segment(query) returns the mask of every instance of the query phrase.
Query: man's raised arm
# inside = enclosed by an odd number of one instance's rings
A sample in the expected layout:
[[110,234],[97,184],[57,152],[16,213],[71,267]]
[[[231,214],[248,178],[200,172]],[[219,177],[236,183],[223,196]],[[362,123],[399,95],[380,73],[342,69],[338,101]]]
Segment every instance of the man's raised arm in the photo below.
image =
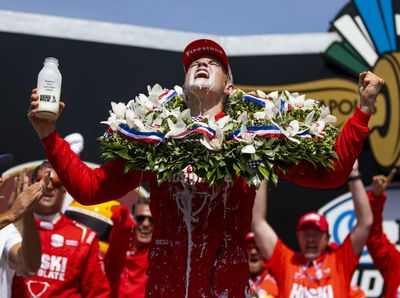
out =
[[351,192],[353,201],[356,218],[357,222],[350,235],[352,243],[354,255],[358,257],[361,253],[363,248],[367,241],[372,224],[373,220],[372,212],[369,204],[367,195],[364,186],[360,177],[358,166],[358,161],[356,161],[353,168],[352,172],[349,177],[348,185]]
[[257,191],[255,201],[253,208],[253,212],[252,229],[255,235],[256,242],[259,249],[262,255],[268,260],[269,260],[273,253],[278,240],[278,236],[266,220],[267,208],[267,187],[268,185],[266,181],[263,181],[261,185]]
[[92,169],[85,164],[71,149],[69,144],[59,136],[56,130],[56,123],[65,106],[61,101],[59,111],[56,120],[46,120],[37,117],[38,109],[38,96],[34,88],[31,95],[31,100],[28,115],[30,121],[46,150],[46,156],[62,181],[67,190],[75,200],[82,204],[87,205],[95,204],[120,198],[128,192],[139,186],[147,174],[137,171],[132,171],[125,174],[125,167],[126,161],[121,158],[116,158],[107,162],[98,168]]
[[289,169],[285,174],[280,175],[280,177],[288,180],[298,185],[319,188],[332,188],[342,186],[350,174],[354,163],[358,157],[362,150],[364,142],[369,133],[368,122],[373,111],[375,101],[384,83],[383,79],[370,72],[362,72],[359,77],[359,84],[360,106],[356,110],[352,118],[347,121],[336,141],[335,148],[338,158],[334,162],[334,170],[324,168],[315,166],[307,162],[302,163]]

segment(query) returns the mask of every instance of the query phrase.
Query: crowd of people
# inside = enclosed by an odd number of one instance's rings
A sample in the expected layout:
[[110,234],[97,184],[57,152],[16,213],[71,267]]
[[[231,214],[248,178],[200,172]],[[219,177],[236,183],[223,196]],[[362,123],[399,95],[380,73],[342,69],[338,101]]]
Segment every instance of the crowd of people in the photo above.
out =
[[[182,179],[171,179],[159,185],[153,172],[139,170],[125,171],[125,159],[115,158],[95,169],[86,166],[56,131],[56,120],[44,120],[36,117],[38,110],[38,94],[33,89],[28,116],[46,151],[47,160],[35,169],[30,178],[24,171],[16,178],[13,196],[8,211],[0,215],[0,246],[1,260],[0,277],[1,297],[186,297],[362,297],[349,283],[358,263],[363,247],[366,243],[377,267],[382,272],[386,282],[386,298],[400,293],[399,253],[382,232],[382,212],[384,201],[384,191],[393,176],[374,178],[373,191],[366,193],[359,174],[357,160],[369,131],[368,122],[373,111],[374,103],[383,85],[383,80],[370,72],[363,72],[359,78],[360,105],[343,127],[335,145],[337,156],[332,170],[303,162],[280,173],[280,177],[299,185],[320,188],[337,187],[347,182],[352,195],[357,223],[342,245],[337,247],[330,243],[328,223],[323,216],[315,212],[306,213],[299,221],[296,230],[300,253],[294,252],[281,241],[266,219],[268,185],[265,180],[258,189],[246,184],[241,178],[219,189],[192,178],[196,174],[186,170]],[[224,102],[233,91],[233,77],[225,52],[221,46],[210,40],[201,39],[191,43],[184,49],[183,60],[185,72],[184,90],[186,103],[192,115],[208,116],[212,114],[218,119],[224,115]],[[144,181],[149,184],[151,199],[141,198],[132,208],[125,206],[114,208],[111,216],[112,228],[108,238],[108,249],[104,256],[99,252],[98,233],[80,222],[69,218],[60,211],[67,190],[77,202],[86,205],[98,204],[121,197]],[[60,102],[60,114],[65,105]]]

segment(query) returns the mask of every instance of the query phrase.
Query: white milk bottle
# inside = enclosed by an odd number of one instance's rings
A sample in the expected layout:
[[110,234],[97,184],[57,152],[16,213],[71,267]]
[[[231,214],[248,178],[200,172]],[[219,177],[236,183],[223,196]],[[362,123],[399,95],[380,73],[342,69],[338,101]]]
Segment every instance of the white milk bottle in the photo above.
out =
[[62,77],[60,72],[58,68],[58,59],[51,57],[47,57],[44,62],[44,66],[39,73],[38,77],[37,88],[37,93],[39,97],[39,103],[37,117],[44,119],[52,120],[56,118],[59,110],[59,106],[61,89]]

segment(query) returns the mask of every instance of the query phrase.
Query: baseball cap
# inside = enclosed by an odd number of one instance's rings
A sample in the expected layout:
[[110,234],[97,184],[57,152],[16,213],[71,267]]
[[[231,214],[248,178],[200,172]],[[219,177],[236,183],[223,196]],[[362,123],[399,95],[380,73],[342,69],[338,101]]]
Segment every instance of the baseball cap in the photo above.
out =
[[191,63],[195,60],[203,56],[208,55],[214,57],[220,61],[227,71],[229,76],[232,81],[233,79],[232,73],[231,71],[227,56],[223,48],[219,44],[212,40],[208,39],[198,39],[193,41],[187,45],[183,52],[183,66],[186,73]]
[[255,241],[255,236],[253,232],[248,232],[245,237],[246,242],[250,242]]
[[297,231],[299,231],[309,227],[313,227],[316,228],[322,232],[328,233],[329,229],[328,223],[325,217],[315,212],[309,212],[302,216],[299,221],[297,225]]
[[7,170],[8,169],[12,166],[14,161],[13,156],[12,154],[0,154],[0,174]]

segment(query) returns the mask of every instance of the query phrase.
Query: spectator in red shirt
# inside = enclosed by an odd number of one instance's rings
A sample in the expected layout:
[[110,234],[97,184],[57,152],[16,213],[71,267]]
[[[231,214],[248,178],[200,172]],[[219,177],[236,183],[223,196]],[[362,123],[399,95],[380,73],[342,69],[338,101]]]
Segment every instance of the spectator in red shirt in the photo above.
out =
[[385,284],[385,291],[382,297],[391,298],[400,297],[400,253],[394,244],[390,242],[385,233],[383,232],[382,225],[383,220],[382,215],[385,202],[387,197],[385,191],[390,184],[395,175],[396,170],[393,170],[388,177],[382,175],[378,175],[373,177],[372,187],[368,194],[374,218],[372,228],[367,243],[367,247],[374,263],[375,267],[379,270],[383,277]]
[[145,297],[145,290],[147,278],[146,273],[148,265],[147,258],[149,245],[152,239],[154,221],[150,211],[150,199],[141,197],[134,206],[133,210],[134,218],[130,213],[127,206],[122,206],[112,215],[113,227],[109,240],[109,247],[105,259],[105,269],[111,285],[113,294],[112,296],[117,298],[134,297],[140,298]]

